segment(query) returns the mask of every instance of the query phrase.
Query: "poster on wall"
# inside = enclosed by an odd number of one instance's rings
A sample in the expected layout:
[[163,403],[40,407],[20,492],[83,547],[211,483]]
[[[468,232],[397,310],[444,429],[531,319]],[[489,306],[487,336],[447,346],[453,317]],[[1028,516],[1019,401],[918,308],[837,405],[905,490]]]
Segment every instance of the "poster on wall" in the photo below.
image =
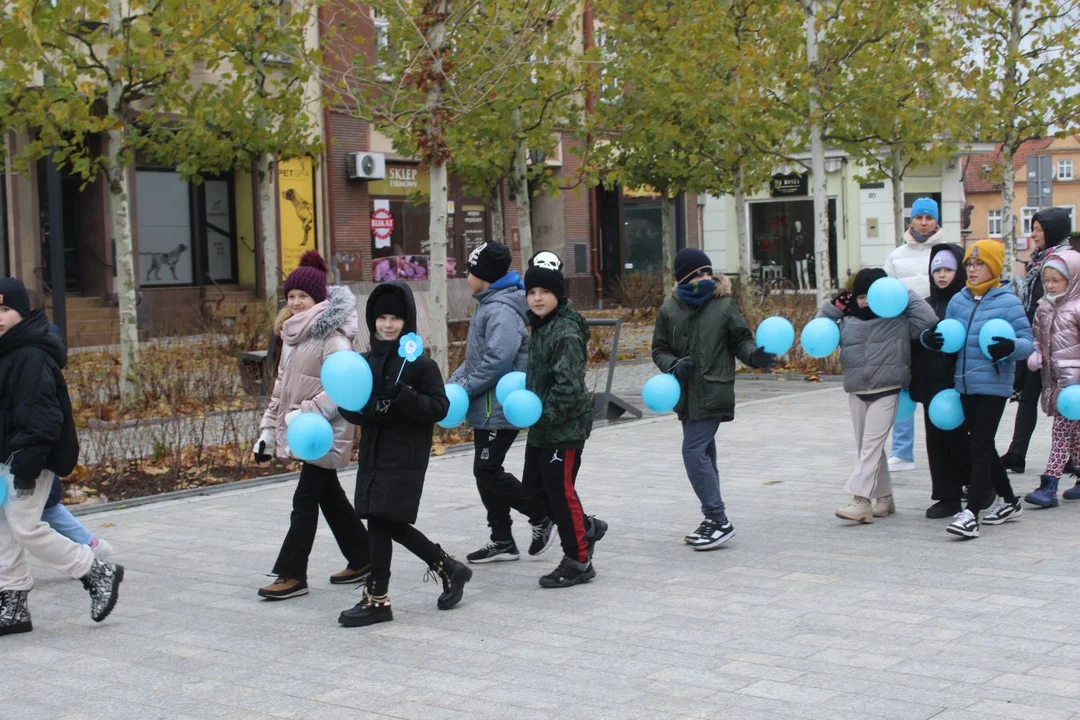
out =
[[317,249],[315,200],[313,164],[311,158],[305,157],[279,162],[278,167],[278,201],[281,255],[281,272],[283,278],[297,267],[302,254],[310,249]]
[[227,180],[209,180],[204,183],[205,201],[205,221],[207,244],[207,260],[208,272],[213,280],[221,282],[229,282],[233,280],[233,245],[231,235],[232,228],[229,193],[230,187]]
[[395,224],[390,205],[390,201],[385,199],[374,199],[371,220],[371,230],[376,250],[390,247]]
[[193,283],[192,236],[189,184],[175,172],[137,171],[136,176],[136,202],[138,249],[138,281],[141,286],[166,285],[189,285]]
[[[428,273],[429,259],[427,255],[399,255],[375,259],[372,264],[372,279],[376,282],[382,282],[394,280],[408,281],[413,280],[427,280],[429,277]],[[447,257],[447,276],[452,277],[456,276],[457,269],[455,257]]]

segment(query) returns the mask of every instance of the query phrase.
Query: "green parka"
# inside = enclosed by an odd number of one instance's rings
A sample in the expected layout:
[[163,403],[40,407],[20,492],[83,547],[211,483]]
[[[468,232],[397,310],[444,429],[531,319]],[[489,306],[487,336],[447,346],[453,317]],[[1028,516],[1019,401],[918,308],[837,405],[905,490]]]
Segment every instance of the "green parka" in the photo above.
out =
[[737,358],[749,366],[751,355],[757,346],[732,294],[731,280],[720,274],[716,279],[715,295],[699,306],[689,305],[675,295],[664,302],[658,313],[652,343],[652,358],[660,371],[669,372],[680,359],[686,358],[695,365],[675,409],[680,420],[696,420],[717,418],[722,422],[733,421],[735,405],[734,384]]
[[591,397],[585,382],[587,350],[590,334],[584,318],[574,308],[568,300],[558,306],[550,320],[537,326],[534,315],[529,312],[534,328],[530,340],[527,368],[526,387],[540,398],[544,408],[540,420],[528,430],[527,443],[535,447],[558,449],[582,449],[591,432],[593,412]]

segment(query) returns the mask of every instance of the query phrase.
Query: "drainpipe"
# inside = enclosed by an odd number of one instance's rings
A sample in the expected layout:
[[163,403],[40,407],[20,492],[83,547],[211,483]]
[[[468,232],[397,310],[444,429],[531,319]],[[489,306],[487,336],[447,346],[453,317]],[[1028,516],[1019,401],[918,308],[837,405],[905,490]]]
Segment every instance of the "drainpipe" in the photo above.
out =
[[[602,308],[603,298],[603,278],[600,271],[599,258],[599,245],[597,191],[594,186],[589,192],[590,238],[592,261],[592,272],[596,289],[597,308]],[[583,44],[586,52],[594,46],[593,29],[593,10],[590,2],[586,1],[583,12]],[[593,115],[595,98],[590,90],[586,95],[586,114]],[[586,144],[591,143],[591,138],[586,138]]]
[[[341,284],[339,265],[336,259],[336,250],[334,238],[334,196],[332,186],[333,180],[332,176],[333,168],[331,157],[331,143],[330,107],[324,107],[323,112],[325,148],[324,171],[322,175],[325,183],[326,209],[327,259],[330,264],[337,283]],[[323,8],[319,9],[320,19],[323,12]]]

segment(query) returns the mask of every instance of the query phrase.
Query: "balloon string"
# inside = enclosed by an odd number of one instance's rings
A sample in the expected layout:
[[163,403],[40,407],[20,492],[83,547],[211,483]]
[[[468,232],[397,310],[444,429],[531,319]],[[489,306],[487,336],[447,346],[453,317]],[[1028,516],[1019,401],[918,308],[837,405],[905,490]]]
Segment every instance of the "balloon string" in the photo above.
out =
[[403,358],[401,366],[399,372],[395,381],[395,385],[399,383],[404,368],[409,359]]

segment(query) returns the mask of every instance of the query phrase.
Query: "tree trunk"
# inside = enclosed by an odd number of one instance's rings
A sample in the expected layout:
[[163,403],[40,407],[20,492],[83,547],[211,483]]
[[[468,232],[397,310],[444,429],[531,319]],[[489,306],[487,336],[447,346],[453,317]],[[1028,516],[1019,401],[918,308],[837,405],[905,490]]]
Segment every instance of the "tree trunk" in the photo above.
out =
[[1005,252],[1005,262],[1003,266],[1003,280],[1015,285],[1013,280],[1015,255],[1015,218],[1013,214],[1015,195],[1013,164],[1013,149],[1008,139],[1002,148],[1002,170],[1003,174],[1002,189],[1002,236]]
[[[130,202],[130,187],[128,169],[125,159],[126,105],[123,96],[123,81],[118,61],[111,58],[108,62],[112,79],[108,86],[107,96],[108,112],[114,129],[108,132],[108,158],[106,173],[109,184],[116,270],[116,291],[119,308],[119,331],[121,366],[120,389],[122,400],[127,401],[134,397],[136,390],[135,370],[137,365],[139,344],[137,307],[138,280],[136,275]],[[109,34],[116,39],[123,34],[123,0],[109,0]]]
[[892,185],[893,240],[899,248],[904,242],[904,158],[898,147],[894,146],[890,152],[892,156],[892,163],[889,167],[889,181]]
[[810,67],[811,83],[809,98],[809,109],[811,148],[811,172],[813,185],[814,233],[815,268],[818,304],[824,303],[831,289],[829,252],[829,227],[827,189],[827,179],[824,167],[824,150],[822,120],[820,114],[820,71],[818,65],[818,39],[815,26],[816,22],[817,0],[804,0],[807,61]]
[[264,154],[259,156],[257,163],[256,181],[258,185],[260,223],[260,234],[259,241],[262,253],[265,288],[265,302],[268,316],[272,321],[277,314],[278,289],[280,274],[276,209],[275,182],[276,163],[272,155]]
[[431,166],[430,173],[430,215],[429,234],[430,242],[429,265],[429,288],[432,323],[430,339],[432,358],[436,361],[444,378],[448,376],[448,290],[446,266],[447,258],[447,221],[448,179],[447,165]]
[[673,265],[675,252],[676,238],[675,208],[674,201],[669,192],[665,190],[661,192],[661,219],[662,241],[662,281],[664,288],[665,298],[670,297],[673,291],[673,284],[671,280],[674,276]]
[[736,217],[740,286],[745,291],[751,287],[753,254],[747,224],[747,218],[746,214],[747,206],[744,182],[744,173],[741,159],[736,162],[735,175],[734,197]]
[[1020,80],[1017,59],[1019,53],[1022,28],[1021,10],[1027,3],[1023,0],[1010,0],[1010,16],[1007,41],[1004,53],[1005,61],[1005,73],[1003,95],[1014,102],[1010,109],[1011,115],[1008,120],[1002,139],[1002,197],[1003,201],[1002,216],[1002,231],[1005,255],[1003,279],[1015,288],[1014,275],[1016,230],[1013,212],[1015,193],[1015,174],[1013,167],[1014,143],[1016,142],[1015,115],[1019,110],[1014,106]]
[[489,198],[492,216],[492,231],[493,239],[500,243],[506,244],[505,227],[505,221],[503,203],[502,181],[501,180],[492,187]]
[[520,134],[522,126],[521,111],[516,108],[512,111],[511,122],[515,139],[514,164],[511,182],[514,188],[518,219],[521,258],[523,266],[532,256],[534,251],[531,221],[531,198],[529,193],[528,182],[527,148]]

